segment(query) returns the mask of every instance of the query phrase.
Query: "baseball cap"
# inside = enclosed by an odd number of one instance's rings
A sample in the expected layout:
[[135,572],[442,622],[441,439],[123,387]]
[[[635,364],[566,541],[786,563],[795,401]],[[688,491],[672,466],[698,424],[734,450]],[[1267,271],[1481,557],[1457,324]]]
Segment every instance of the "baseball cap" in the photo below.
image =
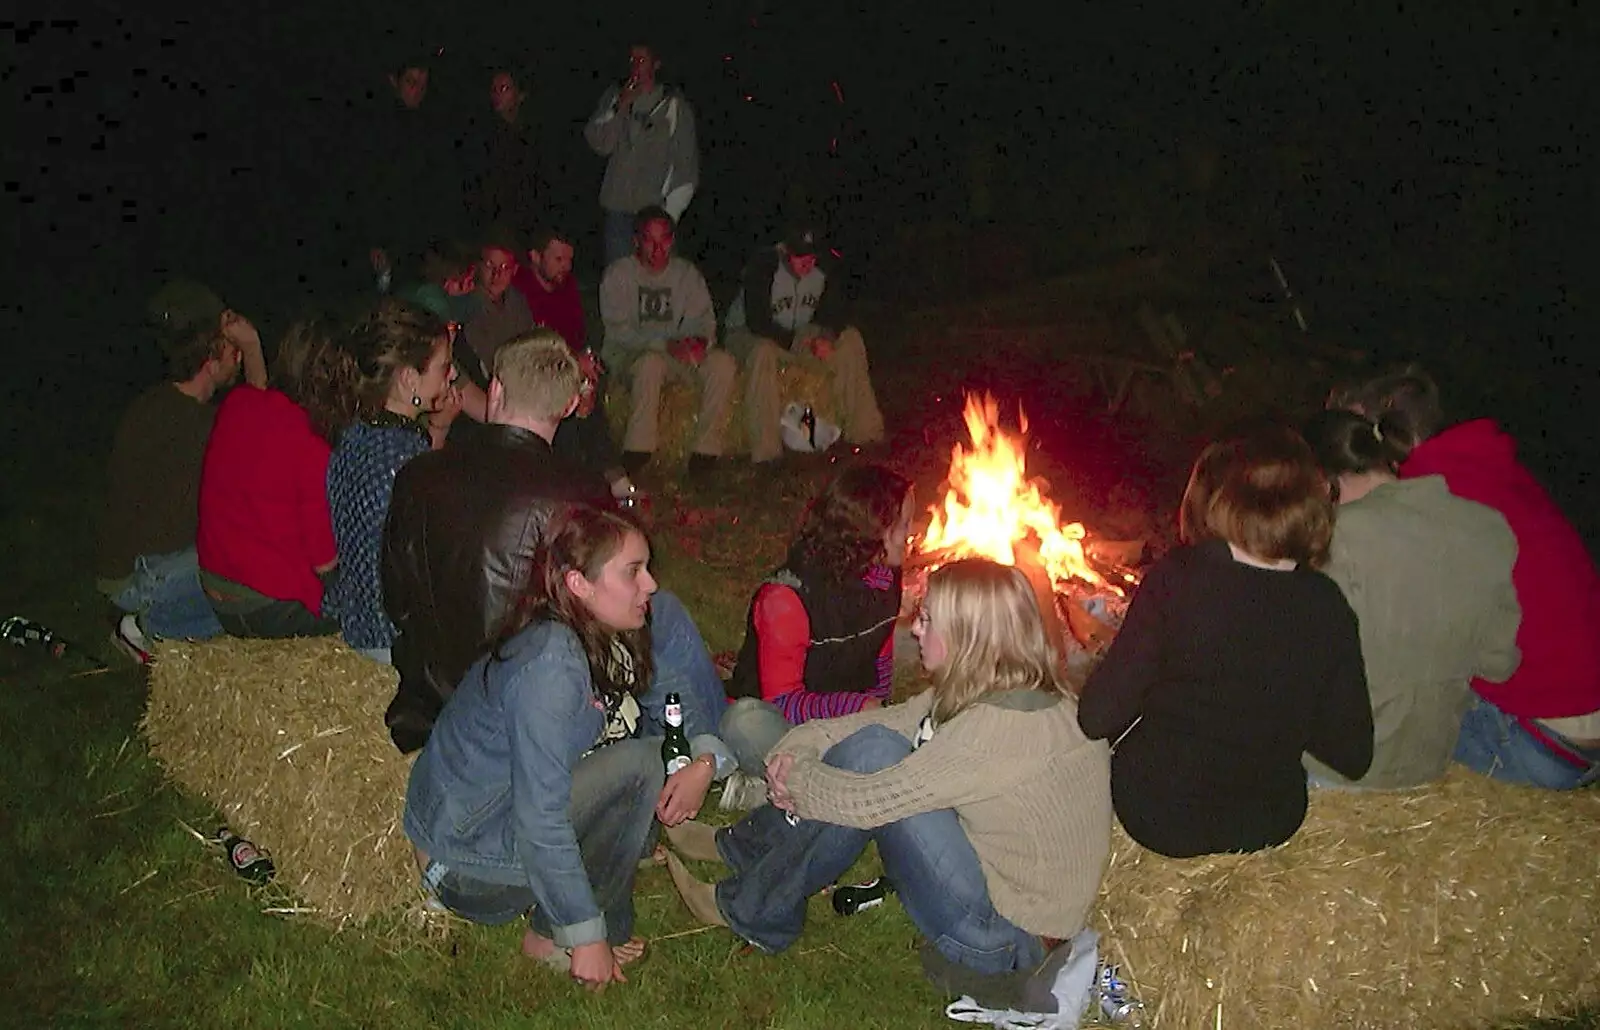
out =
[[812,225],[802,225],[791,228],[784,240],[784,247],[788,253],[797,257],[815,255],[821,247],[820,235]]
[[150,298],[146,306],[147,317],[159,335],[165,339],[175,339],[190,335],[202,329],[217,327],[227,306],[216,293],[206,286],[191,279],[178,278],[168,282]]

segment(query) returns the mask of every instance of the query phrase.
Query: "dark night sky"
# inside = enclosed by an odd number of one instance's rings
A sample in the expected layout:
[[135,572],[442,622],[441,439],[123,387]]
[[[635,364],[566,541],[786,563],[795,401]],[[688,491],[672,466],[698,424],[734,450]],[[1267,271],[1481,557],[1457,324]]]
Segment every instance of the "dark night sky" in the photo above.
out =
[[[358,3],[194,5],[191,14],[99,13],[64,22],[13,23],[4,68],[8,129],[6,202],[16,204],[9,311],[27,353],[91,358],[91,366],[116,372],[114,339],[133,334],[142,300],[167,268],[208,277],[243,309],[275,309],[360,248],[339,229],[338,187],[352,177],[348,144],[383,95],[383,68],[402,53],[443,46],[429,103],[461,121],[480,107],[489,61],[520,58],[532,69],[536,112],[571,160],[569,223],[591,232],[600,163],[583,149],[578,131],[601,88],[620,74],[629,35],[653,35],[699,111],[708,177],[693,212],[703,252],[733,256],[752,243],[784,194],[783,177],[822,170],[839,186],[838,234],[869,265],[903,225],[957,219],[966,213],[965,163],[975,140],[1004,148],[996,220],[1043,238],[1113,217],[1106,213],[1145,190],[1155,246],[1182,245],[1181,205],[1192,200],[1193,169],[1206,153],[1220,158],[1208,203],[1219,232],[1264,240],[1290,257],[1305,289],[1356,327],[1395,317],[1489,320],[1538,336],[1549,360],[1589,359],[1569,334],[1592,290],[1584,284],[1597,199],[1593,131],[1600,109],[1582,66],[1597,50],[1593,19],[1574,2],[1291,5],[1283,2],[1058,4],[1049,15],[1019,16],[1020,4],[716,2],[687,22],[587,6]],[[1413,291],[1435,266],[1457,285],[1425,299]],[[1407,269],[1405,290],[1373,281],[1372,268]],[[824,157],[836,137],[841,158]]]

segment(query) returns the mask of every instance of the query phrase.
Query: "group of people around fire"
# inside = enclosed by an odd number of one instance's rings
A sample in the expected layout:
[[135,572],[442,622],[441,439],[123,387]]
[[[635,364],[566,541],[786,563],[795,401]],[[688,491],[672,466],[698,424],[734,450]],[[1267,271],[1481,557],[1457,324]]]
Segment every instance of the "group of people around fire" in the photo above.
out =
[[[937,567],[914,609],[904,603],[901,570],[918,508],[910,480],[883,463],[846,464],[803,510],[783,562],[753,588],[737,663],[724,683],[688,607],[653,576],[648,532],[626,500],[657,439],[655,400],[669,377],[697,381],[702,397],[690,472],[723,457],[720,418],[741,368],[752,383],[798,346],[831,365],[847,435],[866,442],[882,437],[859,332],[828,318],[815,232],[802,227],[751,264],[721,342],[703,278],[673,252],[673,211],[695,184],[679,142],[648,142],[673,169],[644,204],[607,173],[607,219],[626,220],[634,248],[608,265],[598,293],[605,338],[598,357],[589,349],[566,236],[493,230],[471,254],[430,247],[420,277],[346,317],[296,321],[267,363],[258,332],[203,285],[173,281],[149,305],[172,372],[128,409],[114,446],[100,560],[103,590],[124,613],[114,636],[143,660],[157,638],[331,636],[399,672],[385,722],[399,751],[416,752],[403,817],[424,888],[440,905],[478,923],[526,922],[523,953],[595,989],[619,980],[646,949],[634,925],[634,876],[659,854],[690,913],[772,953],[802,935],[807,904],[873,845],[922,939],[921,962],[935,985],[992,1007],[1038,1011],[1095,901],[1116,820],[1145,848],[1175,858],[1271,848],[1296,834],[1314,790],[1406,790],[1440,777],[1452,760],[1499,779],[1564,790],[1600,780],[1600,580],[1581,540],[1489,420],[1449,423],[1433,380],[1414,366],[1335,392],[1325,410],[1300,427],[1264,421],[1221,436],[1197,457],[1178,512],[1180,543],[1146,571],[1118,632],[1083,682],[1069,682],[1060,629],[1021,570],[978,558]],[[654,84],[654,55],[635,47],[630,80],[608,92],[589,128],[596,149],[693,123],[686,102]],[[753,457],[777,447],[776,389],[768,376],[747,392]],[[931,686],[900,700],[893,691],[896,625],[908,626]],[[628,376],[634,404],[620,451],[608,438],[602,369]],[[692,760],[668,774],[660,752],[675,694]],[[697,819],[716,782],[744,818],[718,829]],[[698,880],[684,859],[724,866],[715,883]]]

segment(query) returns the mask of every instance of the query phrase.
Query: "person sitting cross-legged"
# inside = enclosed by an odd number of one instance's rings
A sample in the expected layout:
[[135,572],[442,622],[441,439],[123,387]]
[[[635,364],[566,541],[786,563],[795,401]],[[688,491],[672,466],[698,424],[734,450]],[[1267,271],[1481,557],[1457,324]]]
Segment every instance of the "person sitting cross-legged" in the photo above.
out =
[[196,550],[197,502],[203,458],[216,413],[215,398],[237,381],[242,366],[252,389],[266,386],[259,335],[246,319],[230,311],[210,289],[188,280],[176,280],[163,287],[150,301],[149,314],[173,378],[142,393],[128,408],[118,425],[108,466],[107,505],[100,527],[97,567],[100,588],[123,613],[113,633],[113,641],[139,663],[148,662],[151,642],[161,639],[207,639],[222,632],[200,586]]
[[716,345],[716,321],[705,280],[693,263],[673,255],[675,227],[672,217],[658,206],[641,210],[635,222],[635,254],[613,262],[604,273],[600,290],[600,307],[605,331],[602,356],[609,369],[629,381],[631,409],[623,442],[622,466],[631,476],[649,462],[658,445],[660,397],[667,378],[698,383],[700,391],[699,410],[688,468],[692,474],[711,470],[723,452],[726,419],[738,371],[736,358]]
[[922,948],[925,971],[940,987],[996,1008],[1053,1011],[1025,1001],[1037,986],[1047,990],[1094,903],[1109,851],[1111,812],[1107,746],[1084,737],[1031,585],[1020,571],[981,558],[952,562],[933,573],[913,631],[935,685],[904,704],[807,722],[786,733],[767,760],[770,803],[721,831],[692,820],[666,832],[672,847],[688,857],[726,862],[732,873],[714,886],[696,880],[674,854],[667,859],[677,888],[691,912],[704,922],[722,925],[769,953],[788,949],[803,931],[808,898],[843,875],[872,841],[910,919],[929,942]]
[[498,643],[467,670],[410,772],[403,827],[415,847],[424,885],[451,911],[474,922],[496,925],[527,916],[522,952],[596,988],[627,979],[620,967],[642,956],[645,941],[634,935],[633,881],[657,819],[673,824],[697,812],[701,798],[675,794],[667,781],[658,741],[640,738],[642,696],[653,675],[648,612],[656,586],[649,570],[650,549],[638,527],[616,513],[580,506],[557,514],[538,548],[531,576]]
[[833,403],[846,441],[860,446],[878,443],[884,439],[884,423],[871,382],[865,345],[860,331],[843,320],[844,285],[836,272],[818,263],[822,248],[815,228],[802,225],[791,230],[781,244],[758,251],[744,268],[740,291],[726,315],[726,345],[746,370],[745,409],[753,463],[773,461],[782,455],[778,374],[780,364],[791,361],[816,362],[830,370]]

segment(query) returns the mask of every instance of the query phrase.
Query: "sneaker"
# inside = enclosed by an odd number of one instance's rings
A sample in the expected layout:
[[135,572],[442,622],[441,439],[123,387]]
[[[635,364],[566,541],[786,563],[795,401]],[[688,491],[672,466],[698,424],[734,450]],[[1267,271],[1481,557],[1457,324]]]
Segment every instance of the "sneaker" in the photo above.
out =
[[117,623],[112,635],[112,642],[139,665],[147,665],[151,663],[150,642],[139,625],[136,613],[129,613],[122,616]]
[[719,802],[719,808],[726,810],[747,810],[755,808],[767,802],[767,784],[764,778],[751,775],[741,770],[735,770],[725,781]]

